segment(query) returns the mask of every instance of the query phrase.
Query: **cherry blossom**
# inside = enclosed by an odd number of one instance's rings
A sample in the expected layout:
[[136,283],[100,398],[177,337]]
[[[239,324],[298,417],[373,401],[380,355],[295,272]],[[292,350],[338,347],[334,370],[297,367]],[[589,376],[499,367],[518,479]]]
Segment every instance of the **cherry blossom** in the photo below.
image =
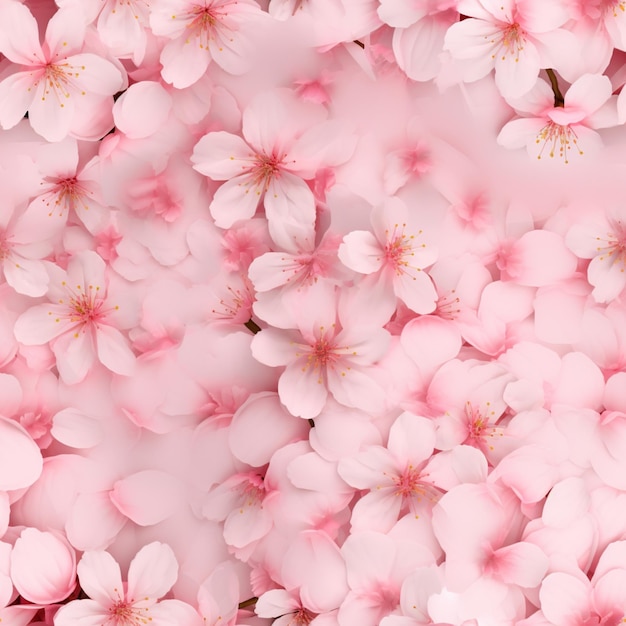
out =
[[109,61],[91,52],[83,52],[84,29],[79,18],[75,18],[76,7],[59,10],[50,21],[47,28],[43,48],[39,43],[37,22],[26,6],[14,0],[10,0],[0,7],[2,21],[6,28],[0,40],[0,51],[15,64],[22,68],[0,82],[0,124],[6,129],[14,127],[28,110],[30,124],[34,130],[48,141],[60,141],[70,134],[76,123],[85,117],[95,121],[100,114],[112,105],[111,97],[123,87],[124,78],[121,71]]
[[191,86],[203,76],[212,60],[230,74],[241,74],[248,70],[251,64],[251,29],[257,28],[265,16],[253,0],[166,0],[150,10],[150,25],[153,32],[170,40],[164,46],[160,56],[163,79],[178,89]]
[[445,37],[445,49],[449,50],[453,58],[462,62],[462,71],[465,81],[476,81],[495,69],[495,80],[500,93],[506,98],[519,97],[529,92],[534,85],[541,68],[554,68],[558,70],[567,57],[564,53],[575,50],[575,40],[567,31],[559,28],[569,19],[566,3],[559,0],[552,3],[549,8],[535,0],[508,0],[498,3],[479,0],[462,0],[456,4],[458,11],[468,18],[450,26]]
[[95,252],[88,251],[75,255],[68,265],[67,272],[56,266],[51,266],[52,283],[48,292],[49,304],[39,304],[32,307],[20,317],[15,329],[17,340],[26,345],[42,345],[50,342],[62,377],[69,385],[81,382],[92,367],[96,358],[107,368],[119,374],[128,375],[133,371],[135,358],[125,338],[116,326],[116,313],[121,308],[107,297],[107,285],[104,262]]
[[555,106],[553,92],[543,79],[539,79],[530,93],[520,100],[511,101],[512,105],[523,116],[507,123],[502,129],[497,139],[500,144],[511,149],[526,146],[530,156],[539,160],[557,157],[567,164],[572,156],[577,157],[595,149],[601,141],[596,129],[612,125],[611,117],[615,115],[610,109],[611,85],[606,76],[585,74],[573,83],[564,95],[564,105]]

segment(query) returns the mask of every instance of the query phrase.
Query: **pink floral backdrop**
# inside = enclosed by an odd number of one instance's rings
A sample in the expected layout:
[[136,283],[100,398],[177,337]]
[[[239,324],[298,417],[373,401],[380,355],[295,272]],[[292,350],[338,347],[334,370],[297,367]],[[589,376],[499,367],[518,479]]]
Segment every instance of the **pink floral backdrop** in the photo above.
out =
[[615,626],[626,622],[626,297],[626,1],[613,0],[0,0],[0,579],[1,626],[564,626]]

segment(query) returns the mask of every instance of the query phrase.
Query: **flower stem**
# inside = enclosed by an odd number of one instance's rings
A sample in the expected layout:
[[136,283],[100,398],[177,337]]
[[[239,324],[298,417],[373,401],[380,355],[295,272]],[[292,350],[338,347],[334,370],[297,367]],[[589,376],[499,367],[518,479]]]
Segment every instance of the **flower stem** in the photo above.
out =
[[261,329],[252,319],[249,319],[244,325],[254,334],[258,333]]
[[546,69],[546,72],[549,78],[554,96],[554,107],[564,107],[564,97],[561,92],[559,87],[557,78],[554,70],[550,69]]
[[253,597],[239,603],[238,608],[238,609],[242,609],[255,605],[258,599],[257,597]]

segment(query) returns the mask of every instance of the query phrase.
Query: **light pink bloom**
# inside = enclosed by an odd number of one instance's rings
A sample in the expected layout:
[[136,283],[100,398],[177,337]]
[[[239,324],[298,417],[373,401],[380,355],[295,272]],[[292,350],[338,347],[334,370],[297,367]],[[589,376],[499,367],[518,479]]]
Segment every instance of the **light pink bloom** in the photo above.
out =
[[263,202],[271,237],[281,247],[288,250],[292,248],[293,236],[303,240],[313,240],[316,215],[314,193],[304,180],[312,180],[322,167],[333,166],[346,161],[354,151],[354,143],[336,121],[325,121],[327,113],[320,105],[300,102],[292,91],[281,89],[262,93],[255,97],[244,110],[242,128],[243,139],[237,135],[223,131],[207,133],[196,145],[191,159],[196,170],[214,180],[225,181],[216,192],[209,208],[217,226],[229,229],[236,221],[253,217],[260,202]]
[[368,277],[360,283],[360,288],[366,291],[376,287],[377,296],[372,303],[382,308],[390,316],[395,308],[395,297],[399,298],[413,311],[423,314],[429,313],[435,310],[437,299],[437,293],[431,279],[423,269],[434,263],[437,257],[437,251],[422,239],[422,231],[416,224],[412,224],[409,211],[405,204],[397,198],[391,198],[384,204],[372,210],[371,214],[372,232],[359,230],[348,233],[339,249],[339,259],[349,268]]
[[71,594],[76,585],[76,554],[65,538],[55,532],[43,532],[35,528],[26,528],[21,533],[14,546],[11,556],[11,578],[16,588],[24,599],[37,604],[50,604],[64,600]]
[[126,626],[154,621],[165,626],[180,626],[178,619],[182,603],[177,600],[158,600],[171,589],[178,576],[178,565],[172,549],[166,544],[154,542],[141,548],[131,562],[128,572],[128,583],[123,583],[119,565],[107,551],[86,551],[78,565],[78,575],[81,587],[91,599],[75,600],[61,607],[55,616],[55,626]]
[[110,301],[107,295],[107,284],[104,261],[94,252],[88,251],[78,254],[69,261],[67,273],[56,266],[51,266],[52,281],[47,295],[51,303],[35,305],[20,316],[15,326],[15,335],[19,342],[25,345],[42,345],[50,342],[56,357],[60,375],[67,384],[74,384],[83,380],[91,368],[96,357],[105,367],[118,374],[130,375],[134,369],[135,357],[122,333],[117,329],[116,313],[120,307]]
[[372,410],[381,400],[381,389],[368,371],[386,352],[390,337],[388,331],[362,324],[346,315],[342,319],[341,308],[338,315],[336,296],[323,289],[309,289],[305,297],[301,297],[292,314],[296,322],[297,330],[264,329],[253,337],[251,347],[253,356],[260,362],[274,367],[286,366],[278,381],[278,391],[281,401],[292,414],[304,418],[315,418],[322,410],[330,392],[338,402],[347,406]]
[[590,259],[587,269],[587,279],[594,288],[592,294],[595,301],[601,303],[608,303],[619,296],[626,285],[626,224],[624,220],[626,214],[621,210],[599,210],[595,212],[591,220],[582,221],[571,226],[566,236],[566,244],[579,258]]
[[401,516],[409,513],[418,518],[423,508],[437,501],[441,494],[440,490],[434,485],[426,466],[434,451],[435,431],[433,421],[404,412],[396,420],[390,430],[387,447],[370,446],[353,458],[342,459],[338,466],[338,472],[347,483],[359,489],[369,491],[358,500],[353,509],[351,521],[353,531],[372,530],[387,533]]
[[596,129],[615,125],[617,121],[614,104],[611,100],[612,87],[609,78],[603,75],[585,74],[573,83],[564,95],[564,106],[555,106],[554,95],[548,83],[541,78],[525,97],[510,102],[521,117],[512,120],[505,124],[498,136],[497,141],[500,145],[510,149],[526,147],[530,156],[539,160],[557,157],[569,164],[571,155],[581,156],[599,147],[602,143]]
[[506,98],[523,96],[533,87],[541,68],[549,67],[559,69],[561,62],[576,51],[576,40],[569,32],[559,29],[570,17],[565,3],[560,0],[556,0],[548,5],[540,0],[460,0],[457,4],[457,11],[468,18],[454,24],[448,29],[445,39],[445,49],[449,50],[453,58],[461,61],[464,79],[469,82],[482,78],[495,68],[495,81],[499,91]]
[[8,0],[0,5],[0,21],[4,25],[0,37],[0,51],[10,60],[23,68],[0,82],[0,123],[4,129],[14,128],[28,110],[30,124],[34,130],[48,141],[60,141],[71,133],[75,122],[82,126],[85,118],[94,120],[112,106],[111,96],[122,88],[124,79],[119,69],[110,62],[93,53],[82,52],[85,29],[82,17],[76,15],[77,7],[58,10],[48,24],[44,44],[40,46],[37,22],[26,6],[14,0]]
[[266,16],[254,0],[163,0],[150,9],[150,23],[153,33],[168,38],[160,56],[163,79],[178,89],[189,87],[198,81],[205,73],[211,61],[215,61],[222,69],[231,74],[242,74],[250,68],[252,60],[251,35],[254,29],[258,28]]

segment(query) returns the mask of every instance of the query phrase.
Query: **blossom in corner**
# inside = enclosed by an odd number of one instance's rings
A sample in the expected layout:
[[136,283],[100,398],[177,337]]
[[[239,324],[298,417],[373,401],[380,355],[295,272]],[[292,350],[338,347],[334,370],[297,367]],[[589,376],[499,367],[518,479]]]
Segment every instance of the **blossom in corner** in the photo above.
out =
[[596,74],[585,74],[575,81],[564,95],[564,104],[556,107],[552,90],[544,79],[539,79],[533,89],[523,98],[508,101],[521,117],[515,118],[504,125],[497,138],[499,144],[510,149],[526,146],[530,156],[539,160],[557,157],[567,164],[572,156],[581,156],[600,146],[602,141],[595,129],[610,127],[617,123],[617,113],[614,100],[611,96],[613,88],[608,76]]
[[108,370],[121,375],[129,375],[134,371],[135,357],[126,339],[116,327],[120,322],[118,305],[112,303],[107,293],[107,282],[105,276],[105,263],[97,253],[90,251],[85,251],[75,255],[69,262],[66,271],[52,264],[48,265],[51,280],[47,296],[50,302],[36,305],[24,312],[16,321],[14,332],[18,342],[28,346],[50,344],[55,355],[60,376],[66,384],[76,384],[84,379],[90,370],[96,357]]
[[43,45],[39,43],[38,22],[25,5],[14,0],[8,0],[0,4],[0,22],[3,26],[0,36],[0,52],[20,68],[0,82],[0,125],[7,130],[17,125],[27,112],[32,129],[49,142],[60,141],[70,134],[74,126],[82,129],[101,117],[107,107],[112,107],[112,96],[123,87],[124,77],[121,71],[109,61],[95,54],[83,51],[85,28],[82,17],[76,15],[79,6],[58,10],[49,21]]

